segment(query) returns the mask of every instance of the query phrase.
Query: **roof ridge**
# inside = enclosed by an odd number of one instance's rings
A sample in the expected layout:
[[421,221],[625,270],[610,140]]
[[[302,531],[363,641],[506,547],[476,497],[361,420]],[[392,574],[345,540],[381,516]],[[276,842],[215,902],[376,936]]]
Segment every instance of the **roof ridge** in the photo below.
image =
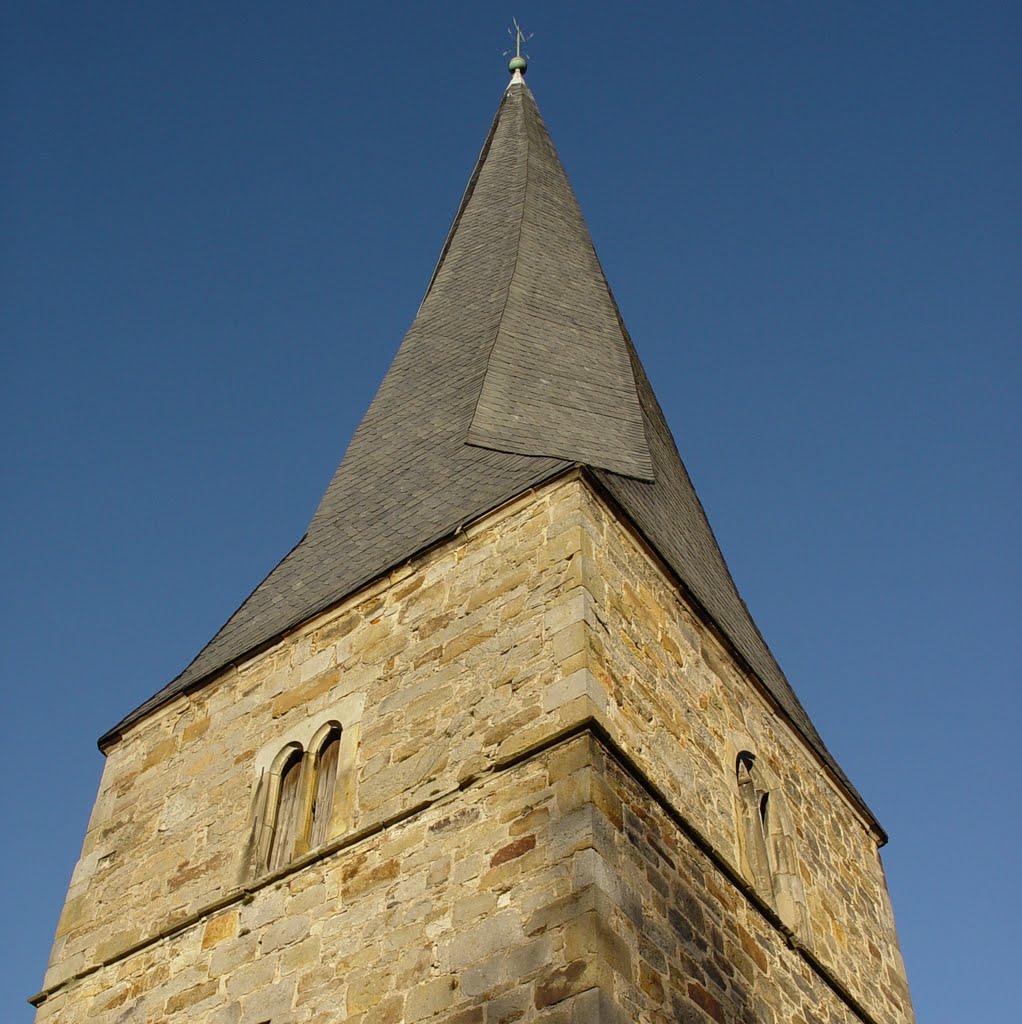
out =
[[[521,201],[518,213],[518,227],[511,273],[500,314],[487,355],[486,361],[487,371],[495,347],[500,336],[518,266],[525,211],[528,199],[529,183],[529,154],[530,142],[527,130],[524,134],[525,150],[525,157],[524,161],[525,175]],[[527,90],[523,80],[509,84],[501,101],[501,109],[507,101],[513,86]],[[471,427],[477,413],[482,391],[482,384],[476,400],[473,416],[467,434],[471,432]],[[466,438],[466,443],[472,443]]]
[[516,454],[553,456],[652,481],[653,471],[634,375],[612,299],[576,197],[530,92],[523,86],[509,88],[509,95],[523,122],[517,145],[526,149],[525,178],[515,250],[514,273],[504,286],[504,304],[467,436],[468,444]]

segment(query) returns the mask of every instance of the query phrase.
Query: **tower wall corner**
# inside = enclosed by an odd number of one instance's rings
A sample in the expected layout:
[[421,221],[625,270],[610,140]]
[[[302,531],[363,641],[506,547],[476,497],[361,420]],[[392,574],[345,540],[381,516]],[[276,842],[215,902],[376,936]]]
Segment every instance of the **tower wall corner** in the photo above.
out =
[[[209,1024],[418,1024],[495,1024],[506,1021],[862,1021],[903,1024],[913,1019],[874,838],[855,808],[626,520],[576,471],[515,499],[144,719],[112,747],[39,1002],[39,1024],[120,1024],[153,1020]],[[331,735],[339,738],[329,824],[307,832],[279,862],[270,857],[291,749],[311,763]],[[763,850],[766,880],[757,876],[748,842],[738,754],[754,757]],[[303,773],[293,805],[313,815],[315,780]]]

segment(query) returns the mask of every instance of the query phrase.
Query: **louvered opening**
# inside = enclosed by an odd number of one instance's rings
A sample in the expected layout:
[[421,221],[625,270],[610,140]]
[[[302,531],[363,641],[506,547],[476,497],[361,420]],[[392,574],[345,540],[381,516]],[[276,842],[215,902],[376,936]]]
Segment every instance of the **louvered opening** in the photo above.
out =
[[292,859],[297,827],[296,819],[302,759],[301,751],[296,750],[287,762],[282,771],[273,839],[271,847],[268,866],[272,870],[285,865]]
[[310,847],[315,848],[328,840],[335,793],[341,733],[339,729],[333,729],[319,751],[317,760],[316,785],[312,808],[312,819],[310,837]]

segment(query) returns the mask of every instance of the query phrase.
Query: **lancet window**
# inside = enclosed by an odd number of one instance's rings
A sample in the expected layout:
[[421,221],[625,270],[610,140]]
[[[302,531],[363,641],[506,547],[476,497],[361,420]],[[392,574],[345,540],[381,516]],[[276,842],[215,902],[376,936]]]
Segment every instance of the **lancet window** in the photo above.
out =
[[766,837],[770,795],[761,778],[754,755],[748,751],[742,751],[736,758],[736,772],[741,813],[740,830],[741,847],[744,857],[746,872],[762,897],[773,904],[773,883]]
[[739,808],[739,845],[742,855],[743,870],[761,897],[775,908],[782,921],[804,942],[810,942],[809,918],[798,862],[793,829],[780,786],[757,762],[756,756],[747,749],[737,754],[735,766]]

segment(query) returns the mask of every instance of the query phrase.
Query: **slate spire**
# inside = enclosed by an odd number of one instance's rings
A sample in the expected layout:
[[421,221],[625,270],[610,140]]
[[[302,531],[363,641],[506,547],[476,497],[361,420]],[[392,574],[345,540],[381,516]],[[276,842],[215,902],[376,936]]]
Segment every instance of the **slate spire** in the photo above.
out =
[[421,306],[304,535],[183,672],[100,740],[102,747],[129,725],[176,694],[200,686],[220,669],[312,616],[467,523],[529,489],[581,464],[627,516],[675,574],[684,588],[871,819],[869,812],[827,750],[761,636],[734,585],[601,269],[576,198],[519,66],[500,103]]

